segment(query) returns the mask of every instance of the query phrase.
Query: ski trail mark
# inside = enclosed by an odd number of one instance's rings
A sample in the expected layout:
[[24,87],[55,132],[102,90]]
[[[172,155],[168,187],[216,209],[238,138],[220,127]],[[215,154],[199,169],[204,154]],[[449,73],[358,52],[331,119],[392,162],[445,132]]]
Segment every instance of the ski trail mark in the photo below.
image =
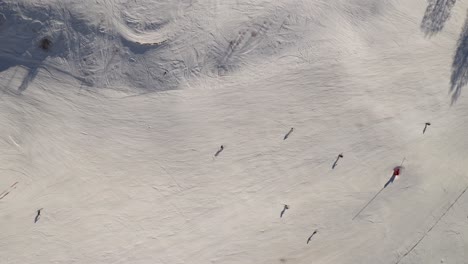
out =
[[214,157],[217,157],[224,149],[224,145],[221,145],[217,152],[214,154]]
[[424,234],[400,259],[394,264],[399,264],[405,257],[415,249],[422,240],[426,237],[428,233],[432,231],[432,230],[440,221],[447,213],[465,192],[467,191],[468,187],[468,185],[460,194],[455,200],[447,209],[437,220]]
[[226,71],[228,71],[235,66],[239,57],[248,53],[257,48],[260,43],[262,43],[270,30],[274,22],[265,20],[261,23],[251,22],[251,25],[247,26],[247,28],[239,31],[236,37],[229,42],[226,48],[221,48],[218,52],[220,56],[217,67]]
[[364,211],[365,207],[366,209],[372,201],[376,199],[376,198],[385,188],[386,187],[382,187],[379,192],[377,192],[373,198],[357,213],[352,219],[353,220],[358,216],[359,216],[362,211]]
[[17,182],[13,183],[7,190],[3,191],[0,195],[0,200],[2,199],[9,194],[12,190],[16,188],[16,185],[19,183]]

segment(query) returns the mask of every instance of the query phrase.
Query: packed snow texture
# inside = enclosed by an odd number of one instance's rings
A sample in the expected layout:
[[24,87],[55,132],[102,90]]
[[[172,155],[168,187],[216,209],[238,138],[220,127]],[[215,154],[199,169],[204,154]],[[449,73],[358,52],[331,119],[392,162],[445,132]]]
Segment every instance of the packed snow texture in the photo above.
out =
[[[152,263],[171,264],[192,263],[247,264],[296,263],[365,264],[386,263],[468,263],[468,104],[466,93],[468,78],[468,1],[457,0],[200,0],[2,0],[0,10],[0,263],[16,264],[35,263]],[[399,175],[392,175],[396,166],[403,165]],[[51,46],[40,48],[46,38]]]

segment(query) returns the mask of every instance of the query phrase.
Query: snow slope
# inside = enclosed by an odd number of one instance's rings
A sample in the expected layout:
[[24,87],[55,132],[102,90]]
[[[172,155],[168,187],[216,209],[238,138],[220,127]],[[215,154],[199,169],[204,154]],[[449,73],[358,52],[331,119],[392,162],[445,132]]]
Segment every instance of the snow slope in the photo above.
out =
[[[466,1],[380,0],[279,1],[245,0],[204,1],[106,0],[83,1],[5,0],[0,3],[0,249],[1,263],[246,263],[468,263],[468,193],[464,193],[468,185],[468,100],[463,90],[468,79],[467,55],[468,18]],[[356,214],[379,192],[405,157],[401,175],[378,195],[356,218]],[[49,51],[40,50],[38,42],[45,37],[53,41]],[[338,153],[345,156],[331,169]],[[285,141],[284,136],[294,126],[293,131]],[[280,218],[285,203],[290,206]],[[221,144],[225,149],[214,157]],[[426,121],[432,124],[422,133]],[[314,230],[319,231],[307,243]],[[42,214],[35,220],[38,208]]]

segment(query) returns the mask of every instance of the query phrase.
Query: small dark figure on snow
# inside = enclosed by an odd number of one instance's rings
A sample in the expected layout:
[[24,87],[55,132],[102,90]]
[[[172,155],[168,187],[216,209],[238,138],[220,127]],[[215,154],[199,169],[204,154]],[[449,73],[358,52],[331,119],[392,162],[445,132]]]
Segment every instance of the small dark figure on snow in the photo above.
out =
[[215,157],[216,157],[224,150],[224,146],[222,145],[221,145],[219,150],[215,153]]
[[283,209],[280,215],[280,217],[281,219],[283,215],[288,208],[289,210],[289,206],[285,204]]
[[334,169],[337,165],[339,159],[344,157],[342,153],[338,155],[337,158],[332,166],[332,169]]
[[34,220],[35,224],[40,218],[42,208],[38,210],[37,209],[37,214],[35,218],[35,222]]
[[426,122],[425,125],[423,132],[423,134],[424,134],[428,126],[432,125],[431,124],[430,122]]
[[40,48],[46,51],[48,51],[50,48],[52,44],[51,40],[47,38],[43,38],[40,42]]
[[317,233],[318,233],[318,230],[315,230],[309,238],[308,237],[307,244],[308,244],[311,240],[313,236]]
[[285,135],[283,140],[286,140],[292,132],[293,132],[294,128],[291,128],[287,134]]

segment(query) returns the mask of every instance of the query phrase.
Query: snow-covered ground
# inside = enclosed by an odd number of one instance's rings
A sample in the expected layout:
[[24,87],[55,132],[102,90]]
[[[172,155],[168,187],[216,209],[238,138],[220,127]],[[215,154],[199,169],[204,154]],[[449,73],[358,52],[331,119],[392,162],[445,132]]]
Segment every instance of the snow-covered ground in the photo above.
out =
[[[347,263],[468,263],[468,172],[468,85],[468,1],[457,0],[200,0],[2,0],[0,10],[0,263],[127,263],[196,264]],[[382,188],[404,159],[403,169],[394,182]],[[38,47],[45,37],[53,43],[47,52]],[[377,197],[357,216],[358,212],[380,191]],[[339,153],[344,156],[332,167]],[[423,134],[426,121],[431,123]],[[280,217],[286,203],[289,207]],[[215,156],[221,145],[225,148]]]

